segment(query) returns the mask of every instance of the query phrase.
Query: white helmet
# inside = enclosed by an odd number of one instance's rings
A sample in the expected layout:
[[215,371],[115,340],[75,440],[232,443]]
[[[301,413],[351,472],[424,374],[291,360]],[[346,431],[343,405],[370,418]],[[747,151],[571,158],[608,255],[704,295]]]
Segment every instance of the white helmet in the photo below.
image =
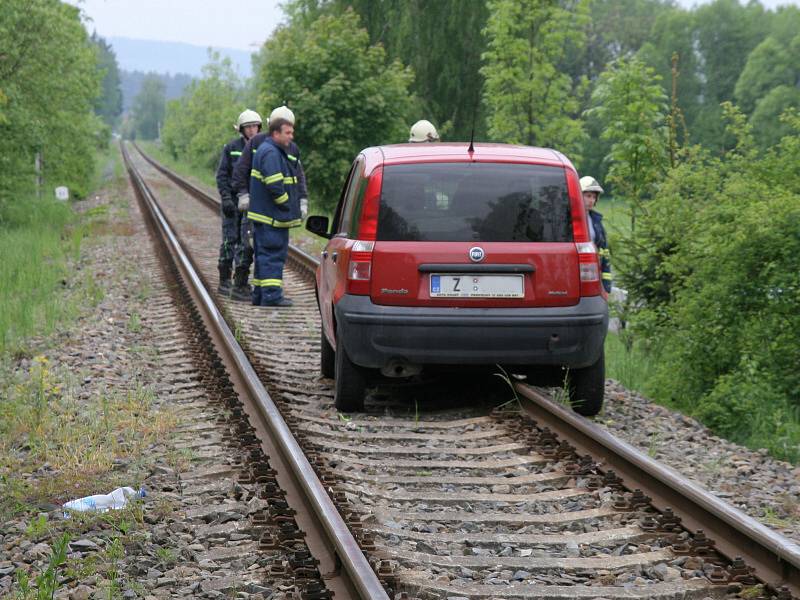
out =
[[597,180],[590,176],[585,176],[580,179],[581,192],[596,192],[601,195],[604,191],[603,189],[597,181]]
[[237,120],[237,122],[234,128],[241,132],[244,126],[256,124],[260,127],[262,124],[262,120],[259,114],[253,110],[247,109],[240,114]]
[[432,142],[439,141],[439,136],[437,130],[431,122],[423,119],[416,122],[411,128],[409,142]]
[[276,119],[283,119],[287,121],[293,125],[295,124],[295,115],[287,106],[283,105],[276,108],[272,111],[270,115],[269,120],[271,122]]

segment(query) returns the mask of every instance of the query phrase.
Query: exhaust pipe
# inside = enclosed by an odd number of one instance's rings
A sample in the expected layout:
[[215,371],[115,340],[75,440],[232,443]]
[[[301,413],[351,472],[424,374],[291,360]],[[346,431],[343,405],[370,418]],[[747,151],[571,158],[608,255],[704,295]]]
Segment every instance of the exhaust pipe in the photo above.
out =
[[415,376],[420,374],[422,370],[422,366],[417,364],[412,364],[403,359],[395,358],[389,361],[386,365],[381,368],[381,374],[390,378],[405,378]]

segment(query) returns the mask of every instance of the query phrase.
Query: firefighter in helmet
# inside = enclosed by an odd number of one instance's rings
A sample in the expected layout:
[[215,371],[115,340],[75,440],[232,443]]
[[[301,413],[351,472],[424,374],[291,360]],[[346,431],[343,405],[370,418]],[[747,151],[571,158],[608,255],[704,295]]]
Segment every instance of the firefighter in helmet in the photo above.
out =
[[600,195],[604,191],[596,179],[590,176],[585,176],[580,179],[580,183],[584,205],[589,215],[589,225],[591,238],[598,250],[600,260],[602,283],[607,293],[612,290],[612,278],[610,262],[610,253],[607,236],[602,221],[602,214],[595,210],[595,207]]

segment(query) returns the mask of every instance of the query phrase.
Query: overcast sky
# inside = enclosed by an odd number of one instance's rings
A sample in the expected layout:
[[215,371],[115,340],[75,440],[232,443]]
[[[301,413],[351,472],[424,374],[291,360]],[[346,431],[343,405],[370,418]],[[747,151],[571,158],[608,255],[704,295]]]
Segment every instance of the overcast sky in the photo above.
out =
[[181,42],[202,46],[223,47],[254,51],[264,42],[284,17],[277,0],[66,0],[71,4],[80,6],[85,15],[92,20],[86,24],[90,32],[96,30],[101,37],[115,36],[142,39]]
[[[284,17],[277,0],[67,0],[72,4],[81,5],[83,12],[94,21],[87,24],[89,31],[95,30],[103,37],[115,36],[142,39],[181,42],[202,46],[225,47],[253,51],[259,47]],[[768,9],[785,4],[800,4],[800,0],[761,0]],[[679,5],[689,8],[707,1],[678,0]],[[480,0],[463,0],[467,2]]]

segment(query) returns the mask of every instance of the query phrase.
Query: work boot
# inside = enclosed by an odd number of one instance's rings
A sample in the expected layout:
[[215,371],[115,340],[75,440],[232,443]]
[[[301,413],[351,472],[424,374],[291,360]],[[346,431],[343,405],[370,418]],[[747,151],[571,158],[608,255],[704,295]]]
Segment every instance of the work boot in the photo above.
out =
[[239,267],[235,270],[233,288],[231,294],[231,299],[243,302],[250,302],[252,299],[252,288],[247,282],[249,271],[250,270]]
[[293,301],[286,297],[282,297],[276,301],[266,304],[261,303],[261,306],[288,307],[293,306]]
[[218,264],[219,280],[218,293],[225,296],[231,295],[231,267],[227,265]]

